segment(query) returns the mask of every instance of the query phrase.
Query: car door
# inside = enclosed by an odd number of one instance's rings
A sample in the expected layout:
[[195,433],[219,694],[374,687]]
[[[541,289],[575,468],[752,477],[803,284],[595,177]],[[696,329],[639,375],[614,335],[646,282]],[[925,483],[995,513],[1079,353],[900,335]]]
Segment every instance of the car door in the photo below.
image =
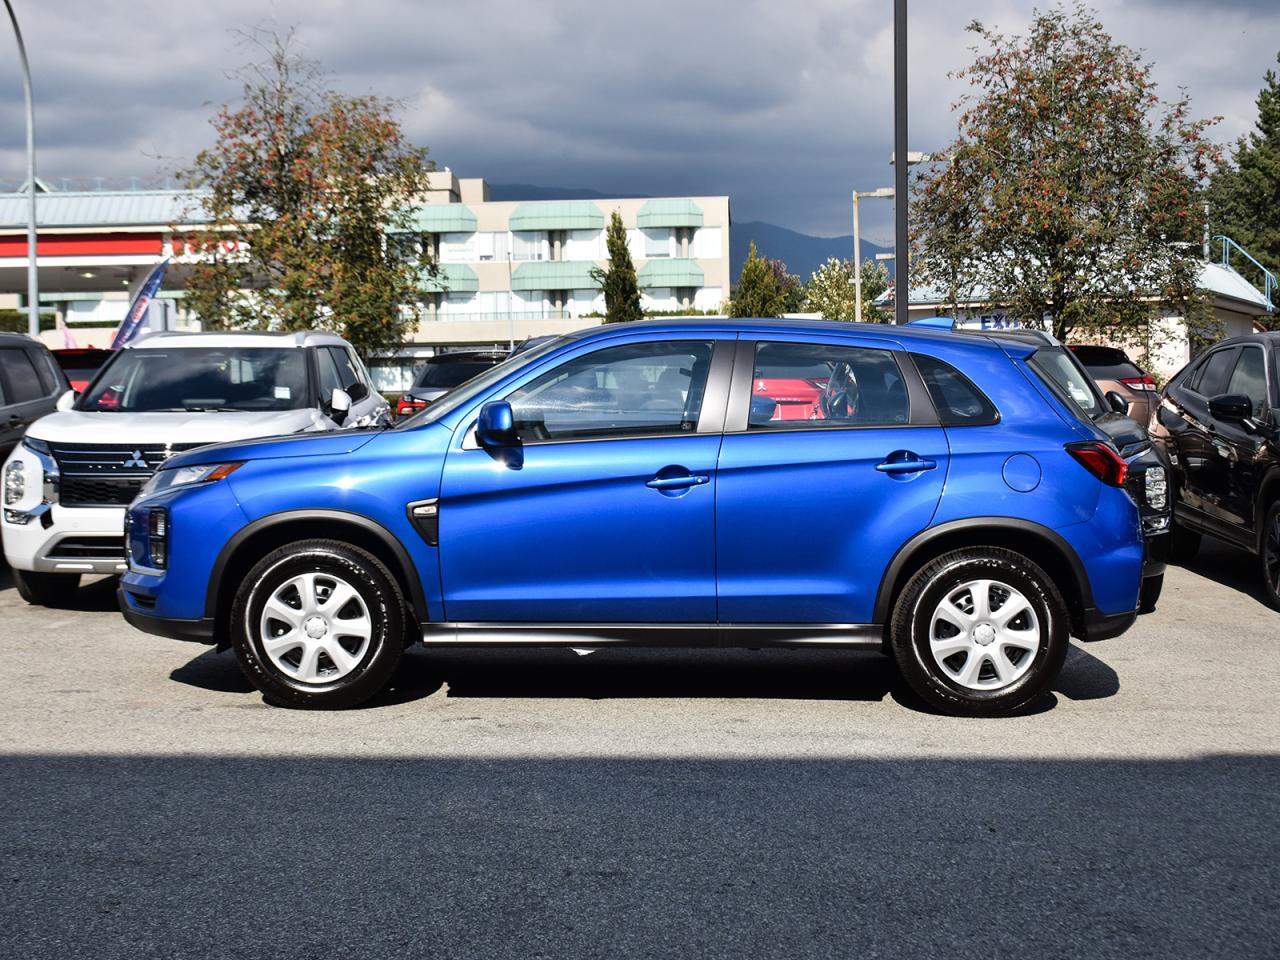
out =
[[41,358],[35,357],[22,344],[0,345],[0,386],[4,398],[0,407],[0,453],[6,455],[23,435],[31,422],[52,411],[54,402],[41,379],[36,363]]
[[[1210,427],[1216,433],[1211,455],[1219,461],[1211,475],[1219,484],[1212,492],[1217,520],[1229,526],[1233,538],[1252,543],[1254,535],[1254,500],[1259,482],[1259,455],[1267,444],[1255,427],[1239,422],[1215,420]],[[1271,405],[1268,382],[1266,352],[1261,344],[1245,344],[1240,347],[1236,361],[1222,393],[1248,397],[1252,405],[1252,418],[1255,423],[1267,422]]]
[[1181,478],[1180,501],[1203,518],[1217,516],[1216,505],[1226,481],[1222,474],[1227,459],[1225,446],[1218,435],[1218,426],[1209,412],[1208,400],[1222,393],[1237,360],[1240,349],[1237,345],[1217,348],[1201,360],[1185,381],[1181,381],[1168,392],[1176,408],[1175,414],[1161,416],[1161,423],[1169,432]]
[[[867,338],[778,336],[765,340],[743,340],[739,345],[725,435],[717,465],[716,526],[718,616],[722,623],[870,623],[881,576],[901,543],[931,522],[949,465],[947,440],[908,356],[891,343]],[[808,419],[790,419],[785,403],[800,381],[819,391]],[[786,397],[769,396],[774,389],[789,392]]]
[[590,344],[538,367],[500,397],[511,404],[521,444],[514,457],[499,457],[474,443],[475,412],[460,426],[445,460],[439,503],[439,544],[445,616],[450,621],[558,623],[712,623],[715,619],[714,534],[715,461],[720,441],[733,340],[720,335],[692,334]]

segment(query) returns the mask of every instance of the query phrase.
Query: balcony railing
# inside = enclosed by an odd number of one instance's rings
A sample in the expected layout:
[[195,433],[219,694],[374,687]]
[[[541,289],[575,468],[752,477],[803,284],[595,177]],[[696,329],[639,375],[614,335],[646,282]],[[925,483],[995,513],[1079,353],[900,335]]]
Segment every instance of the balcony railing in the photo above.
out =
[[425,312],[422,315],[424,322],[510,322],[550,320],[568,320],[574,317],[568,310],[549,309],[542,311],[465,312],[437,312],[433,314]]

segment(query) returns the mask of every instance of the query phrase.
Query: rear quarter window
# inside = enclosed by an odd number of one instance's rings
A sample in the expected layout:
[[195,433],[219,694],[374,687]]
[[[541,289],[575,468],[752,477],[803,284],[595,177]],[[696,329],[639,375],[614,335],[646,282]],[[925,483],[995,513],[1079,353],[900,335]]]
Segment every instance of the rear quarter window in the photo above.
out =
[[953,366],[939,359],[919,354],[911,354],[937,412],[940,423],[944,426],[987,425],[998,422],[999,414],[994,405],[966,376]]

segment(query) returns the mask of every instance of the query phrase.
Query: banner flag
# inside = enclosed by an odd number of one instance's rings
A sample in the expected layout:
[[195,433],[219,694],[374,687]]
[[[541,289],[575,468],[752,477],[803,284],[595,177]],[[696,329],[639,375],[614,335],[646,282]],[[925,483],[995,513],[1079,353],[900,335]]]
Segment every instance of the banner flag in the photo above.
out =
[[154,267],[137,293],[114,336],[110,346],[112,350],[120,349],[136,337],[140,331],[151,301],[159,291],[169,263],[167,258]]

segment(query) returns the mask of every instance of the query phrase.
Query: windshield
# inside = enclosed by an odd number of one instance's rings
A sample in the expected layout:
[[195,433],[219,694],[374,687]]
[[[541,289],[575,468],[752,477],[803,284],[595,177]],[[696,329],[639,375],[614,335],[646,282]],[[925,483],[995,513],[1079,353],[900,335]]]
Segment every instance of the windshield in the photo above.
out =
[[108,364],[76,407],[81,410],[99,412],[229,411],[278,411],[302,408],[308,404],[309,382],[305,351],[297,348],[240,348],[186,347],[177,349],[147,348],[120,351]]
[[414,386],[418,388],[451,388],[459,385],[495,365],[494,361],[477,360],[473,361],[459,361],[427,362],[419,374]]
[[1029,359],[1029,363],[1057,394],[1072,404],[1090,421],[1108,411],[1097,389],[1069,354],[1060,347],[1038,349]]
[[427,408],[399,422],[393,429],[397,430],[410,429],[437,420],[473,398],[514,371],[538,359],[572,339],[568,337],[555,337],[535,348],[519,354],[513,354],[470,380],[460,388],[447,394]]

